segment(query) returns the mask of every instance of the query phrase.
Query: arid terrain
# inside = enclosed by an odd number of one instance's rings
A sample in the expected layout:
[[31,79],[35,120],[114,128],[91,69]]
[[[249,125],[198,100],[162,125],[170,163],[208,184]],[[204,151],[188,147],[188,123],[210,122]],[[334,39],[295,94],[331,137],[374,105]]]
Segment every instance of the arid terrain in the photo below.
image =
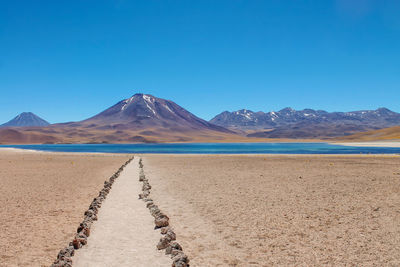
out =
[[338,140],[354,142],[360,142],[373,141],[386,140],[391,141],[391,140],[395,141],[399,141],[400,139],[400,126],[396,126],[396,127],[385,128],[383,129],[377,130],[358,133],[351,135],[343,137],[337,138]]
[[[400,156],[396,155],[166,155],[143,155],[144,171],[152,186],[151,196],[163,212],[169,216],[179,242],[194,266],[399,266],[400,259]],[[104,154],[50,153],[2,149],[0,153],[1,182],[0,201],[3,207],[0,212],[1,241],[0,250],[0,266],[49,266],[57,254],[72,238],[90,202],[102,187],[104,182],[128,159],[127,155]]]
[[366,156],[270,155],[144,155],[145,172],[153,187],[152,196],[164,212],[169,215],[176,231],[178,239],[191,259],[191,266],[400,266],[400,156]]
[[66,246],[72,239],[79,224],[82,220],[84,212],[102,187],[104,181],[110,177],[129,157],[124,155],[100,154],[70,154],[21,151],[9,149],[0,149],[0,201],[1,205],[0,214],[0,266],[49,266],[55,259],[60,249]]

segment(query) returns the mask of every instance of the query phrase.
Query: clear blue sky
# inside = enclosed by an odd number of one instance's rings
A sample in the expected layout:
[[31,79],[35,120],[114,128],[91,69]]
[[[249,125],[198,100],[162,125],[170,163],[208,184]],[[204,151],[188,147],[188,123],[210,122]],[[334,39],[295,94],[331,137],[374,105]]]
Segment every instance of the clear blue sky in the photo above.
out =
[[53,123],[85,119],[138,92],[147,93],[172,100],[200,117],[208,119],[225,110],[249,109],[255,111],[277,110],[289,106],[296,109],[311,108],[332,111],[345,111],[363,109],[374,109],[384,106],[400,112],[400,1],[364,0],[311,1],[243,0],[119,1],[106,0],[64,1],[6,1],[0,0],[0,122],[7,121],[22,111],[31,111]]

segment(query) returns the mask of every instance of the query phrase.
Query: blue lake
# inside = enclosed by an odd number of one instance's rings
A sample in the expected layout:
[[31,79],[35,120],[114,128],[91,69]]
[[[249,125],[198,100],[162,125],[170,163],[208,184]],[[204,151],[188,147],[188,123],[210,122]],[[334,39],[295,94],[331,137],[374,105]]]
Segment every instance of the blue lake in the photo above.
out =
[[113,153],[149,153],[170,154],[174,153],[179,154],[361,154],[391,154],[400,153],[400,148],[378,147],[354,147],[335,145],[324,143],[185,143],[173,144],[170,143],[166,144],[54,144],[32,145],[1,145],[0,147],[9,147],[44,151],[63,152],[90,152]]

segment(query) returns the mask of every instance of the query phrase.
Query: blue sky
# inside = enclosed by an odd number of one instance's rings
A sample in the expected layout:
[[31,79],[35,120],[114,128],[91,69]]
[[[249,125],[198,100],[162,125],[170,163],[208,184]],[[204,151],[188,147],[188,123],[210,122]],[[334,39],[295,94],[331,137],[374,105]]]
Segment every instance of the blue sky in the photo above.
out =
[[91,116],[137,92],[141,92],[172,100],[200,117],[208,119],[225,110],[249,109],[255,111],[279,110],[288,106],[298,109],[308,108],[343,111],[384,107],[400,112],[400,1],[347,0],[327,1],[212,0],[104,1],[99,0],[73,1],[0,1],[0,122],[7,121],[22,111],[31,111],[53,123],[80,120]]

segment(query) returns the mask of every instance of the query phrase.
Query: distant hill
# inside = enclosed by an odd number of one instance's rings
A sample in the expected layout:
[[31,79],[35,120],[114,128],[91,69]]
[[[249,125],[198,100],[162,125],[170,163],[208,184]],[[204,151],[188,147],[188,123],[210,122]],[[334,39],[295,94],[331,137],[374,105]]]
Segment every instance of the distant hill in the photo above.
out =
[[400,126],[395,126],[397,127],[392,127],[383,129],[364,132],[358,133],[351,135],[343,137],[338,138],[337,140],[356,141],[367,141],[388,140],[400,140]]
[[233,112],[224,112],[213,118],[210,122],[234,130],[252,132],[248,134],[249,137],[268,138],[326,138],[349,135],[354,133],[400,125],[400,114],[385,108],[380,108],[376,110],[367,110],[347,112],[328,112],[321,110],[306,109],[298,111],[290,108],[286,108],[276,112],[272,111],[267,113],[261,112],[254,112],[244,109]]
[[46,126],[50,124],[46,121],[38,116],[31,112],[23,112],[11,120],[4,124],[0,125],[0,127],[23,127],[42,126]]

